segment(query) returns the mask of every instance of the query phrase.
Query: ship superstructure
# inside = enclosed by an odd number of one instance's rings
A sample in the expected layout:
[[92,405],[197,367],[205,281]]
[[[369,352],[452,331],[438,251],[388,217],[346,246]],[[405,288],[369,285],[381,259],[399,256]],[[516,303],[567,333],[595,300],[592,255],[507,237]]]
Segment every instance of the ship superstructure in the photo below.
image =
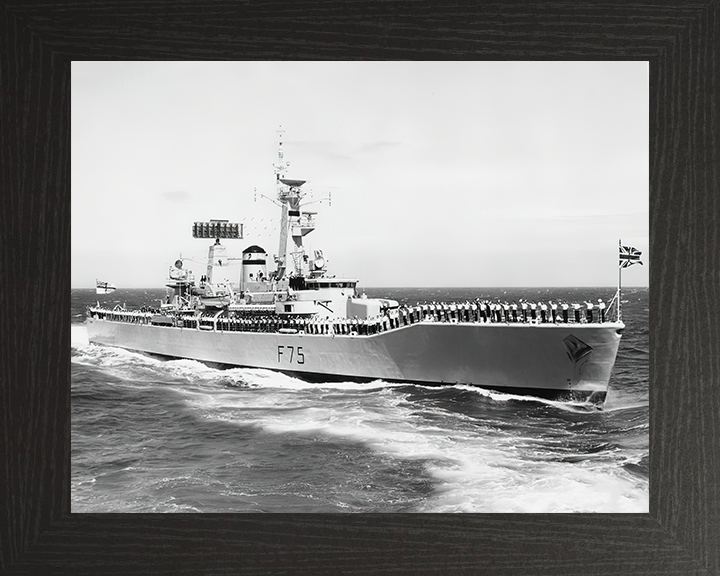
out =
[[271,260],[264,248],[255,244],[246,247],[239,258],[229,256],[223,240],[243,239],[242,224],[221,220],[193,223],[193,237],[214,240],[209,247],[206,272],[198,279],[186,269],[181,257],[169,269],[166,300],[155,310],[134,311],[93,306],[87,312],[88,339],[93,342],[172,357],[188,358],[227,365],[263,368],[289,372],[314,381],[345,380],[403,382],[425,384],[468,384],[507,392],[557,398],[587,399],[601,405],[606,395],[624,324],[619,322],[619,298],[615,298],[618,320],[611,321],[604,303],[571,306],[567,303],[510,303],[477,299],[462,303],[427,303],[407,306],[390,299],[368,298],[357,292],[358,279],[333,277],[322,250],[308,254],[302,240],[315,229],[317,213],[306,209],[303,180],[287,179],[281,132],[275,169],[276,203],[281,211],[278,252]]

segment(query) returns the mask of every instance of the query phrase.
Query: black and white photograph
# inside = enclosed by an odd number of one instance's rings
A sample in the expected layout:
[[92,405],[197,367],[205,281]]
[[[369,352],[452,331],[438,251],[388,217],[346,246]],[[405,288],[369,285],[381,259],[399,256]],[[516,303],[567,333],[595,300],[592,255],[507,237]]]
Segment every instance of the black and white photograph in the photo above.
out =
[[649,64],[644,61],[291,62],[73,61],[71,67],[71,509],[73,513],[647,513],[649,509],[650,378],[649,273]]

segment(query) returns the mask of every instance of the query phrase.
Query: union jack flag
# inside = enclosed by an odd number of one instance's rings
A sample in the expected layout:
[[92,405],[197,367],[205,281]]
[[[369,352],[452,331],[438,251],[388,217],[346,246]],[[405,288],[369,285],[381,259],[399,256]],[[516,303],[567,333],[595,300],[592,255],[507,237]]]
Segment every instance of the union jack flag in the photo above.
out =
[[634,264],[643,264],[640,258],[642,252],[638,250],[633,247],[625,246],[620,245],[619,250],[619,268],[626,268]]

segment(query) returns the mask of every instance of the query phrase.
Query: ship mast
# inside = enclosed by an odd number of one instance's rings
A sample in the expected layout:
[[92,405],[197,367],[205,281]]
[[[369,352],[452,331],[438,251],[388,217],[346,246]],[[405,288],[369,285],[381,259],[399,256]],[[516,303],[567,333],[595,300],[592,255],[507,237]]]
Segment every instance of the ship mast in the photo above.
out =
[[277,267],[277,271],[276,275],[278,280],[284,276],[286,268],[287,235],[288,231],[288,207],[287,203],[282,201],[282,195],[281,193],[283,186],[280,179],[283,177],[288,165],[284,159],[284,155],[282,145],[284,131],[281,127],[278,131],[278,162],[274,165],[276,177],[277,197],[281,204],[281,213],[280,234],[278,254],[275,258]]
[[293,270],[297,275],[302,275],[302,266],[305,260],[305,254],[301,239],[315,229],[314,213],[308,212],[300,213],[301,201],[305,194],[301,189],[305,181],[288,179],[284,177],[289,165],[284,159],[283,144],[283,137],[284,131],[281,127],[278,131],[278,161],[274,165],[276,177],[277,200],[281,207],[280,233],[278,254],[275,258],[277,267],[276,274],[277,281],[284,278],[288,270],[287,253],[288,234],[290,233],[295,246],[291,255],[293,259]]

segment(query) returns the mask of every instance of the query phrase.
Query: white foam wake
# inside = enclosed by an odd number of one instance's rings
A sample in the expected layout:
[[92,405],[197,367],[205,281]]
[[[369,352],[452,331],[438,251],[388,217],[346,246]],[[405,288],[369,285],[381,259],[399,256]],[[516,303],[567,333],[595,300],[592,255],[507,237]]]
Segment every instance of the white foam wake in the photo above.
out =
[[84,348],[89,345],[88,335],[86,326],[83,324],[72,324],[70,328],[71,332],[71,347],[76,349],[80,349]]
[[538,458],[537,438],[519,438],[515,432],[494,429],[477,419],[471,422],[438,408],[431,409],[414,404],[396,390],[384,388],[360,397],[342,389],[315,390],[312,394],[303,389],[279,388],[275,391],[239,393],[227,392],[198,396],[187,400],[205,417],[260,428],[269,433],[303,435],[319,439],[326,437],[362,443],[378,454],[402,460],[418,460],[424,462],[426,472],[436,480],[436,490],[419,511],[434,512],[648,512],[648,484],[626,472],[606,454],[597,458],[593,455],[574,463]]

